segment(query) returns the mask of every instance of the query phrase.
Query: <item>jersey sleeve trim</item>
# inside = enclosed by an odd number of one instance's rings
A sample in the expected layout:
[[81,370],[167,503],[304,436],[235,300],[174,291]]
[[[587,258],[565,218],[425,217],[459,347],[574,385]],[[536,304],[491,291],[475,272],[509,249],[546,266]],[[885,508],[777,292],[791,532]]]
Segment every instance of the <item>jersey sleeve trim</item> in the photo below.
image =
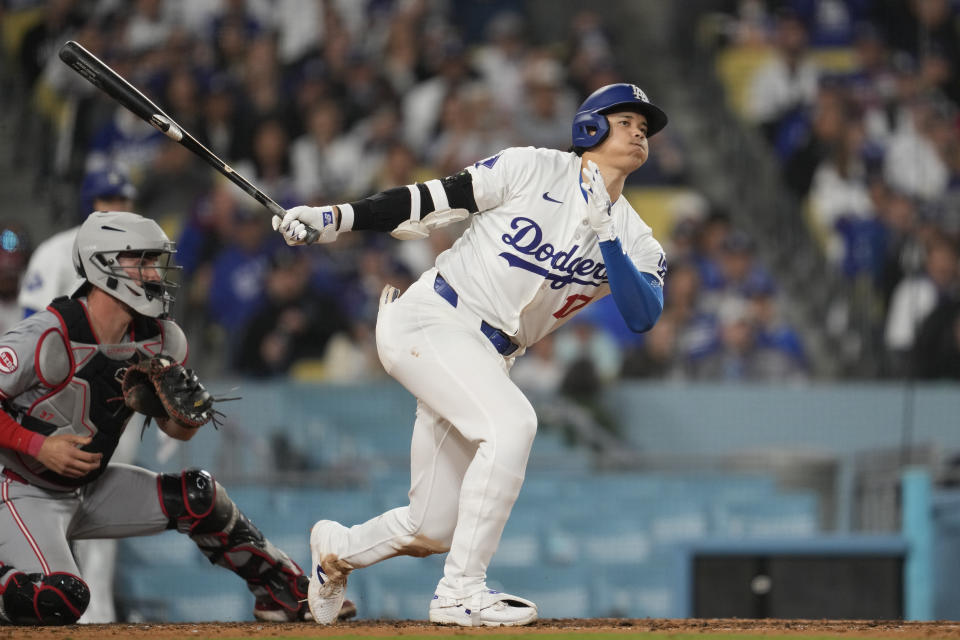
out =
[[32,431],[22,426],[5,411],[0,411],[0,446],[36,457],[45,439],[43,435]]

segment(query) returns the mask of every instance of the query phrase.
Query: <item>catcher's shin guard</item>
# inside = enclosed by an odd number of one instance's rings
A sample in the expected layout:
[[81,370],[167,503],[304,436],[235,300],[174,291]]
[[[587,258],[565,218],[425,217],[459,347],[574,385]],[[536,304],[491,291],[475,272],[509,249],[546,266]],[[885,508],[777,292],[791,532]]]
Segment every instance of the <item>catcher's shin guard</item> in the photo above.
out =
[[14,625],[64,625],[76,623],[88,606],[90,598],[89,588],[82,579],[69,573],[57,572],[47,575],[36,573],[26,574],[9,565],[0,566],[0,619]]
[[275,547],[238,508],[221,485],[207,471],[191,469],[178,474],[160,474],[158,481],[164,511],[170,519],[170,527],[190,536],[210,562],[229,569],[244,579],[256,599],[254,614],[258,619],[280,621],[302,620],[309,610],[305,603],[308,580],[300,568],[283,552]]

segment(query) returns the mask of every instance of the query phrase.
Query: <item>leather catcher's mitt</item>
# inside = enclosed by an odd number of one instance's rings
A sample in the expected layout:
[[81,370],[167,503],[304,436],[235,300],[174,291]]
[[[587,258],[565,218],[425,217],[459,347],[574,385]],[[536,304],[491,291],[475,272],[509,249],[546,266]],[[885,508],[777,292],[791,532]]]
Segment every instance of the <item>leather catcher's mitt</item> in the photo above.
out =
[[164,356],[155,356],[129,366],[122,381],[122,390],[125,404],[135,411],[153,417],[164,418],[169,417],[184,426],[197,429],[214,418],[215,411],[213,407],[214,399],[204,387],[193,370],[188,369]]

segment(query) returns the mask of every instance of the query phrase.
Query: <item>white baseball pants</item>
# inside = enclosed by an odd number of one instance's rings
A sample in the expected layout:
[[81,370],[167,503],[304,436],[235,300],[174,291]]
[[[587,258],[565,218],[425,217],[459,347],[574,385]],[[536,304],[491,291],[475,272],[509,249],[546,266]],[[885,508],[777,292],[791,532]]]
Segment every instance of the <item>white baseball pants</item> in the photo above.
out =
[[484,588],[487,570],[523,481],[527,462],[536,431],[536,415],[530,403],[508,376],[509,365],[480,330],[480,318],[460,305],[455,308],[432,289],[437,270],[431,268],[396,301],[380,307],[376,333],[379,356],[387,371],[419,399],[411,444],[411,486],[408,506],[397,508],[349,529],[339,556],[357,569],[397,555],[423,556],[450,551],[436,593],[444,597],[465,598]]

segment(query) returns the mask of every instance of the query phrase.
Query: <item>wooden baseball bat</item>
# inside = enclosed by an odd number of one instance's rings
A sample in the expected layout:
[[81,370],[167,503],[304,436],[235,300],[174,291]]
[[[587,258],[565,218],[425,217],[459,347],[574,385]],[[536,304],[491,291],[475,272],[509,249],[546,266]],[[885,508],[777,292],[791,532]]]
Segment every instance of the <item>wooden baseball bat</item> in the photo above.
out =
[[[77,42],[69,41],[60,48],[59,58],[75,71],[127,109],[172,139],[203,159],[273,214],[283,217],[286,211],[271,198],[237,172],[180,126],[167,114],[114,70]],[[320,235],[316,229],[308,226],[305,242],[311,243]]]

